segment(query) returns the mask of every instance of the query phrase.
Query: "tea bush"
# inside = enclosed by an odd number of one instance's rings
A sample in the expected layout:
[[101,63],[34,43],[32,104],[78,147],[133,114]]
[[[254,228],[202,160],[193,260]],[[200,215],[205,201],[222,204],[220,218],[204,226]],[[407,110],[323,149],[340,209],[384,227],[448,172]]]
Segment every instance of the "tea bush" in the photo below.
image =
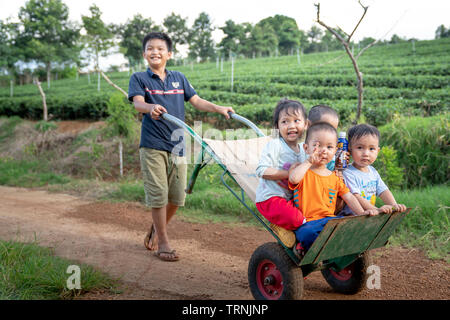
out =
[[397,151],[393,148],[389,146],[383,146],[380,151],[378,155],[377,159],[374,163],[374,166],[384,181],[390,189],[397,189],[402,187],[404,183],[404,173],[403,169],[398,164],[397,155]]
[[449,128],[450,112],[444,115],[429,117],[413,117],[409,118],[401,117],[396,118],[390,123],[380,128],[382,146],[390,146],[397,150],[398,159],[401,167],[405,169],[405,187],[409,188],[429,186],[435,184],[448,184],[450,176],[450,166],[449,145],[450,135]]

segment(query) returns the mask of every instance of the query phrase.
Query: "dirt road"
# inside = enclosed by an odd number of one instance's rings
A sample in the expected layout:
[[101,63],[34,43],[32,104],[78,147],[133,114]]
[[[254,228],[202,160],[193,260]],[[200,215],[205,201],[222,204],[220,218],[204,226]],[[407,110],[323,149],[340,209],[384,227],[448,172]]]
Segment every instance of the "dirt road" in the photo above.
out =
[[[248,286],[247,269],[249,259],[253,251],[260,245],[273,239],[268,232],[249,227],[226,226],[215,224],[197,224],[185,222],[176,218],[169,224],[169,235],[181,258],[178,262],[162,262],[143,247],[143,237],[151,222],[151,215],[144,207],[136,203],[116,204],[91,202],[66,194],[51,194],[44,191],[4,187],[0,187],[0,240],[32,241],[35,237],[40,245],[54,248],[56,255],[92,265],[116,277],[120,277],[124,285],[124,292],[118,295],[88,294],[85,299],[252,299]],[[345,296],[333,292],[318,271],[309,275],[305,281],[304,299],[450,299],[450,270],[446,262],[429,260],[418,250],[398,248],[373,249],[374,262],[381,269],[381,289],[366,289],[354,296]]]

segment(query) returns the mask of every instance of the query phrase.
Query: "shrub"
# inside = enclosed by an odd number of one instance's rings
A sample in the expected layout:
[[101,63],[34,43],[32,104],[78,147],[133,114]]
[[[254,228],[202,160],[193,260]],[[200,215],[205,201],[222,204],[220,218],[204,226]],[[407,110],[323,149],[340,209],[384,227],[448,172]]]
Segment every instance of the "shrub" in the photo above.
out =
[[420,117],[403,118],[397,118],[391,123],[380,128],[382,146],[392,146],[398,153],[398,161],[405,170],[406,185],[408,188],[429,186],[428,185],[448,183],[450,176],[449,155],[449,122],[450,114],[448,113],[442,115],[424,118]]
[[113,135],[124,137],[128,137],[133,130],[135,124],[135,120],[137,112],[134,108],[121,93],[116,93],[111,96],[107,105],[107,112],[109,116],[106,120],[108,126],[111,130]]
[[57,125],[53,122],[46,121],[42,120],[43,121],[39,121],[35,126],[35,129],[41,132],[45,132],[49,130],[52,130],[57,129]]
[[398,166],[397,155],[397,151],[393,148],[389,146],[383,146],[380,151],[377,159],[374,163],[374,167],[376,168],[383,180],[387,185],[391,189],[396,189],[402,187],[404,182],[404,173],[402,168]]

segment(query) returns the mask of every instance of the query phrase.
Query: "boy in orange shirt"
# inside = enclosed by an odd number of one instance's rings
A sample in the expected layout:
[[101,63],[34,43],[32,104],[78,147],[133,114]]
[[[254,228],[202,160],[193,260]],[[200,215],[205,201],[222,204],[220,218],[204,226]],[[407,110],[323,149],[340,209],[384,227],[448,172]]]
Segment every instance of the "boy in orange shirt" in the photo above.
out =
[[292,165],[289,171],[289,188],[294,191],[294,203],[302,212],[307,221],[295,231],[296,238],[300,242],[301,248],[297,245],[297,250],[301,249],[308,250],[323,228],[330,219],[339,218],[335,215],[336,201],[337,197],[341,197],[344,201],[356,214],[360,215],[364,214],[375,215],[379,214],[377,209],[364,210],[357,199],[344,184],[343,180],[337,177],[335,173],[327,169],[326,165],[331,161],[337,150],[337,132],[335,128],[327,123],[322,122],[312,125],[307,131],[304,146],[305,152],[310,156],[305,162]]

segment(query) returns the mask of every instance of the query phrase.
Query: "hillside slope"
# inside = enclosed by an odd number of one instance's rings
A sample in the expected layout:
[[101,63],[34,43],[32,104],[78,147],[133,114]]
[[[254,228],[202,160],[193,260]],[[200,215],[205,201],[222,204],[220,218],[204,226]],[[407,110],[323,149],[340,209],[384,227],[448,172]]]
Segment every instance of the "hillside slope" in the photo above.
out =
[[[302,55],[299,63],[296,55],[269,58],[239,59],[235,61],[233,88],[231,88],[231,62],[223,62],[223,73],[219,62],[169,67],[184,73],[201,96],[218,104],[233,106],[238,112],[256,122],[269,121],[276,102],[283,97],[300,100],[308,108],[319,103],[329,104],[338,110],[343,122],[348,121],[356,110],[357,92],[355,87],[356,79],[350,60],[343,50],[331,52]],[[380,125],[390,121],[395,113],[410,115],[434,114],[449,111],[450,39],[415,42],[414,50],[410,42],[393,45],[383,45],[372,47],[363,54],[359,60],[360,70],[364,74],[365,100],[363,113],[369,123]],[[106,104],[112,94],[117,91],[101,78],[101,92],[97,91],[97,76],[83,76],[78,79],[68,79],[53,81],[50,90],[43,85],[46,94],[49,111],[55,119],[87,119],[96,120],[105,117]],[[9,87],[0,88],[0,115],[17,115],[23,118],[40,119],[42,114],[42,101],[36,86],[32,85],[14,87],[14,97],[10,97]],[[129,72],[107,74],[115,83],[124,89],[128,90]],[[187,122],[202,116],[187,103]]]

